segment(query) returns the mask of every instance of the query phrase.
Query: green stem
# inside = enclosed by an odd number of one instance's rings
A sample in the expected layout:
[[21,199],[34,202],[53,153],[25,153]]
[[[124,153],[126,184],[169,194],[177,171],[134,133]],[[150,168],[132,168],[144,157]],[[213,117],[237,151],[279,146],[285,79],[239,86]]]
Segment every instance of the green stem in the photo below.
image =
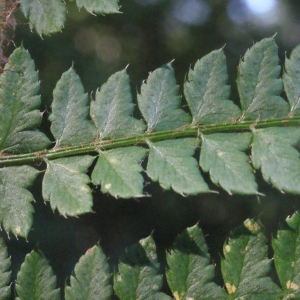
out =
[[0,154],[0,167],[12,165],[19,165],[29,163],[39,163],[46,159],[55,159],[65,157],[92,153],[122,147],[126,147],[134,145],[147,145],[146,140],[153,142],[177,138],[190,137],[194,137],[199,138],[200,131],[203,134],[209,134],[223,132],[232,132],[251,131],[252,128],[262,128],[278,126],[300,126],[300,116],[295,116],[290,118],[282,118],[259,121],[240,121],[216,124],[208,125],[191,126],[191,125],[172,130],[148,133],[133,136],[125,138],[107,140],[85,144],[63,147],[54,148],[32,153],[12,155],[6,153]]

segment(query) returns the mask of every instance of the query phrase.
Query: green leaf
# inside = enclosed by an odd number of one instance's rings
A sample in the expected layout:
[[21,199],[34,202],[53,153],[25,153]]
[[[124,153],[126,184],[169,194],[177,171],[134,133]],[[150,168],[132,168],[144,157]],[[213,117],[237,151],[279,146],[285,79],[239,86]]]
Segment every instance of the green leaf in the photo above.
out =
[[39,109],[41,103],[40,96],[36,95],[39,89],[38,74],[35,70],[34,62],[31,58],[29,53],[21,46],[15,50],[10,56],[9,61],[5,67],[5,71],[0,77],[0,152],[22,153],[38,151],[47,148],[51,143],[45,135],[36,129],[41,124],[42,118],[42,114]]
[[27,237],[32,224],[32,214],[34,210],[30,202],[34,201],[32,194],[26,189],[31,186],[39,173],[39,171],[29,166],[23,165],[25,166],[4,168],[0,169],[0,221],[7,233],[11,232],[16,236],[21,235],[19,236]]
[[57,145],[66,146],[78,143],[93,142],[95,135],[95,129],[92,123],[88,118],[89,114],[89,101],[88,96],[85,92],[80,79],[74,70],[72,66],[68,71],[64,73],[58,82],[53,92],[52,113],[48,119],[52,122],[51,129]]
[[282,80],[278,78],[282,69],[278,64],[278,49],[276,44],[274,38],[266,38],[252,46],[246,53],[243,60],[240,61],[237,83],[239,93],[243,112],[242,119],[262,119],[286,116],[289,110],[289,105],[279,96],[282,91]]
[[198,123],[206,124],[224,122],[239,117],[241,113],[240,109],[232,101],[228,100],[230,93],[230,87],[226,84],[228,79],[226,61],[223,49],[218,49],[220,50],[213,51],[196,62],[194,69],[195,70],[189,69],[188,79],[184,85],[184,93],[192,114],[193,119],[192,124],[200,124]]
[[140,173],[143,169],[140,164],[141,160],[147,155],[147,149],[139,147],[131,146],[133,147],[115,149],[104,151],[99,151],[100,155],[92,174],[92,181],[95,186],[101,184],[101,191],[104,193],[109,193],[116,198],[120,197],[125,198],[143,197],[143,178]]
[[49,0],[45,1],[35,0],[19,0],[22,11],[26,18],[29,18],[29,25],[31,29],[35,28],[35,29],[40,36],[42,36],[42,34],[47,35],[60,31],[63,28],[66,17],[66,9],[64,3],[60,0]]
[[120,299],[121,300],[130,300],[134,299],[145,300],[149,299],[158,300],[171,300],[171,298],[160,291],[162,287],[163,280],[162,275],[159,274],[159,264],[157,260],[156,247],[153,239],[150,235],[150,237],[140,240],[140,242],[129,247],[125,252],[119,264],[119,273],[114,273],[114,288],[115,292]]
[[88,250],[80,259],[75,268],[75,275],[70,278],[71,286],[66,286],[65,291],[65,300],[77,300],[81,299],[96,300],[100,299],[103,300],[108,300],[112,298],[113,292],[112,286],[110,282],[111,276],[107,259],[101,248],[98,246],[94,246]]
[[266,275],[269,274],[271,261],[267,257],[267,250],[266,239],[263,233],[263,229],[260,224],[253,220],[248,219],[244,223],[244,225],[235,230],[230,236],[228,242],[224,244],[223,251],[225,258],[221,260],[221,269],[226,288],[227,288],[229,300],[240,299],[253,299],[257,300],[280,299],[281,292],[278,286]]
[[26,255],[24,263],[22,264],[17,276],[16,290],[18,295],[17,300],[60,300],[60,293],[59,289],[56,289],[56,278],[53,274],[52,268],[49,265],[47,260],[41,252],[32,251],[32,252]]
[[170,252],[166,254],[168,268],[166,271],[167,280],[174,297],[176,300],[187,299],[201,300],[206,299],[211,300],[215,299],[219,300],[223,299],[227,299],[227,293],[222,288],[217,286],[213,281],[214,277],[214,267],[210,263],[210,256],[201,229],[199,229],[198,225],[193,226],[193,227],[185,229],[176,239],[171,248]]
[[83,6],[89,13],[94,14],[92,13],[101,14],[106,14],[117,13],[119,12],[118,1],[119,0],[76,0],[77,5],[80,10]]
[[0,299],[3,300],[9,300],[11,296],[11,288],[9,284],[11,279],[11,271],[7,271],[10,267],[11,263],[10,259],[8,256],[7,249],[5,244],[2,238],[0,238]]
[[54,211],[57,208],[60,213],[65,216],[76,216],[87,212],[91,212],[92,210],[93,199],[91,194],[91,190],[89,186],[90,180],[88,175],[84,174],[93,162],[94,157],[86,155],[87,156],[77,156],[52,160],[45,160],[47,164],[47,169],[44,176],[43,185],[43,197],[45,201],[50,201],[51,207]]
[[278,276],[282,287],[284,292],[284,300],[291,299],[300,299],[300,216],[299,212],[294,213],[292,217],[288,217],[285,222],[282,229],[278,231],[277,235],[277,239],[272,239],[272,244],[274,251],[274,260]]
[[291,53],[290,60],[286,56],[283,77],[283,82],[285,91],[290,104],[290,114],[291,116],[300,114],[300,44]]
[[141,133],[145,130],[145,126],[142,121],[136,119],[131,116],[135,107],[132,102],[132,97],[130,89],[129,78],[125,69],[112,75],[96,94],[96,100],[91,102],[91,116],[97,128],[98,138],[101,140],[107,138],[113,138],[124,137],[135,134]]
[[230,194],[234,193],[243,194],[257,194],[257,186],[253,172],[249,162],[249,157],[243,152],[248,148],[251,141],[251,133],[216,133],[218,134],[205,135],[201,135],[202,141],[200,159],[200,164],[203,170],[210,173],[211,180],[216,184],[218,184]]
[[172,65],[169,63],[156,70],[150,74],[146,82],[143,83],[141,87],[141,94],[138,94],[138,103],[140,110],[148,125],[148,132],[173,129],[186,125],[190,123],[190,116],[181,109],[178,108],[181,101],[180,97],[178,96],[179,86],[177,86]]
[[200,193],[208,192],[210,191],[207,185],[204,181],[199,170],[197,160],[192,157],[194,154],[194,150],[198,143],[196,139],[192,138],[185,138],[183,139],[171,140],[152,143],[148,140],[148,144],[150,149],[147,168],[147,175],[154,181],[159,181],[160,185],[165,189],[169,189],[171,188],[178,193],[190,195]]
[[272,128],[258,129],[253,129],[254,136],[252,146],[252,156],[253,166],[257,169],[261,168],[263,176],[266,182],[271,182],[278,190],[293,193],[300,194],[300,167],[299,152],[291,146],[294,145],[300,140],[300,129],[295,127],[270,127]]

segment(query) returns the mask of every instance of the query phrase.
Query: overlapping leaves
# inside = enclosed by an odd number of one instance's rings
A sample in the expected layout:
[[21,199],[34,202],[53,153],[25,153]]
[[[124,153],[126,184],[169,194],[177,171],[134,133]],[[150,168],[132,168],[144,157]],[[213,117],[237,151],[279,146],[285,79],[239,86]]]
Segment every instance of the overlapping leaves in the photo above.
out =
[[[224,287],[219,286],[214,282],[215,272],[215,267],[211,262],[204,235],[198,225],[185,229],[176,239],[169,250],[165,254],[167,263],[164,271],[160,267],[156,251],[156,246],[152,236],[143,239],[126,249],[118,265],[118,270],[112,275],[109,269],[108,260],[99,245],[89,248],[75,266],[74,274],[70,276],[70,283],[66,284],[64,288],[65,299],[100,299],[107,300],[112,299],[114,291],[120,300],[143,299],[169,300],[174,299],[178,300],[189,299],[199,300],[268,299],[298,299],[300,291],[300,277],[299,273],[300,259],[300,215],[297,211],[293,216],[288,218],[272,242],[274,253],[275,270],[281,284],[281,288],[269,277],[272,267],[271,260],[267,256],[268,251],[263,225],[257,220],[247,219],[244,224],[233,231],[223,247],[223,257],[221,257],[221,270],[224,282]],[[26,257],[17,275],[16,292],[19,299],[60,299],[59,291],[56,287],[56,278],[44,255],[39,251],[32,251]],[[0,239],[0,278],[2,279],[0,289],[1,299],[9,299],[10,291],[10,272],[7,271],[10,265],[10,260],[7,256],[7,251],[2,239]],[[162,272],[165,272],[167,283],[172,294],[173,298],[162,291],[163,277]]]
[[[47,167],[43,183],[43,196],[45,201],[49,201],[53,210],[57,209],[64,216],[74,216],[92,211],[92,198],[90,184],[101,185],[101,191],[122,198],[142,197],[144,183],[142,162],[148,154],[146,173],[153,181],[157,181],[165,189],[172,189],[183,196],[210,192],[211,186],[205,182],[199,167],[210,176],[212,183],[220,186],[230,194],[259,194],[253,169],[261,170],[264,179],[282,192],[300,194],[300,163],[298,151],[293,147],[300,139],[300,127],[280,127],[256,128],[256,124],[263,119],[269,120],[289,115],[297,122],[299,82],[296,63],[300,48],[296,47],[287,63],[284,78],[284,84],[290,103],[281,98],[282,80],[278,78],[280,71],[274,38],[268,38],[254,45],[240,62],[237,84],[241,100],[241,109],[230,100],[230,87],[226,84],[227,76],[225,56],[222,49],[213,52],[200,59],[190,71],[184,86],[184,93],[193,118],[180,107],[181,102],[171,62],[154,71],[142,85],[137,97],[139,109],[145,121],[133,117],[134,108],[128,74],[125,69],[112,75],[96,93],[89,107],[89,99],[73,67],[62,75],[53,92],[52,112],[49,118],[51,125],[50,129],[54,138],[53,149],[43,154]],[[11,55],[7,72],[1,75],[0,104],[0,150],[2,155],[39,151],[49,147],[51,143],[47,137],[37,129],[41,121],[41,115],[39,111],[40,99],[37,95],[39,85],[33,63],[27,51],[20,47]],[[33,182],[38,173],[32,167],[0,168],[0,203],[3,209],[0,217],[5,229],[17,235],[27,236],[32,221],[31,194],[26,190]],[[242,125],[247,121],[247,132],[241,132],[204,134],[201,130],[207,126],[223,129],[222,124],[233,130],[235,124]],[[83,156],[61,157],[52,158],[48,155],[81,146],[89,145]],[[177,133],[187,128],[194,130],[192,136],[174,139],[170,134],[165,141],[164,133]],[[27,182],[17,178],[24,171],[20,168],[29,168]],[[199,163],[194,156],[199,144],[201,148]],[[102,143],[107,143],[116,149],[105,150],[101,148]],[[86,172],[95,161],[95,166],[90,179]],[[22,203],[22,210],[11,209],[17,203]],[[251,157],[247,154],[251,145]],[[11,187],[12,183],[15,187],[13,195]],[[114,139],[118,139],[118,144],[114,145]],[[276,119],[279,126],[281,120]]]

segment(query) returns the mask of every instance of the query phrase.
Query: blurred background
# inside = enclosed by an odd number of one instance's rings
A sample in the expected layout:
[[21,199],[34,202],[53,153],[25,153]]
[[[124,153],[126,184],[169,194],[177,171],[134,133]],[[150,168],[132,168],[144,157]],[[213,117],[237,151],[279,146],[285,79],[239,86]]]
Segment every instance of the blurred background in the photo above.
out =
[[[238,97],[235,83],[239,61],[250,46],[263,38],[276,35],[276,41],[279,47],[280,65],[284,63],[285,54],[289,56],[292,49],[300,43],[300,1],[294,0],[125,0],[120,2],[122,14],[102,16],[93,16],[83,10],[79,12],[74,2],[67,3],[68,12],[65,27],[62,32],[42,39],[35,33],[30,31],[27,22],[17,10],[16,15],[18,22],[15,38],[16,46],[22,44],[30,51],[40,75],[43,109],[50,110],[53,88],[63,73],[73,65],[76,71],[80,76],[86,91],[93,96],[95,92],[113,73],[122,69],[129,65],[128,70],[131,80],[134,102],[142,81],[147,78],[149,72],[174,59],[173,64],[177,81],[181,87],[188,69],[200,58],[211,51],[223,47],[227,58],[229,81],[232,87],[231,99],[238,103]],[[216,263],[216,283],[223,285],[219,268],[219,263],[223,244],[231,231],[249,217],[259,218],[265,226],[269,244],[279,227],[288,215],[300,208],[299,196],[282,194],[262,181],[260,173],[256,172],[260,190],[266,196],[230,196],[217,187],[210,185],[218,194],[183,197],[170,191],[163,191],[159,185],[154,183],[145,185],[145,191],[152,195],[148,198],[124,200],[116,199],[100,193],[98,189],[94,188],[94,213],[67,219],[51,211],[49,204],[44,205],[39,188],[33,190],[35,202],[34,226],[27,240],[6,239],[13,264],[14,277],[26,254],[36,247],[40,248],[49,260],[58,278],[58,285],[63,286],[68,279],[78,259],[90,247],[99,242],[109,260],[112,270],[116,270],[118,261],[125,248],[152,233],[157,245],[159,257],[163,269],[165,265],[163,252],[170,247],[176,236],[185,228],[198,222],[204,233],[212,258],[212,262]],[[146,183],[151,181],[144,173]],[[270,274],[276,282],[277,275]],[[165,285],[164,291],[170,293]],[[210,179],[204,174],[206,181]]]

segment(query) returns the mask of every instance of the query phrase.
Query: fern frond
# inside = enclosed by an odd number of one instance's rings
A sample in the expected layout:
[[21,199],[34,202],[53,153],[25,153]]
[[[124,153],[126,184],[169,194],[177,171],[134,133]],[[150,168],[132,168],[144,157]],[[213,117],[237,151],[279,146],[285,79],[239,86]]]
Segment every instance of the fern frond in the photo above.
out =
[[[52,143],[36,128],[40,123],[38,83],[33,61],[22,47],[16,50],[11,56],[10,67],[17,63],[19,67],[1,75],[0,79],[3,83],[0,103],[2,155],[0,159],[1,172],[18,172],[8,166],[44,161],[47,165],[43,183],[43,196],[45,201],[49,201],[53,210],[57,208],[60,214],[74,216],[91,211],[92,199],[89,177],[85,173],[95,159],[96,163],[92,175],[92,184],[101,186],[102,193],[109,193],[117,198],[144,197],[141,161],[150,153],[145,170],[151,179],[158,182],[165,189],[172,189],[183,196],[211,192],[209,184],[205,182],[199,168],[209,173],[212,183],[219,185],[230,194],[260,194],[255,179],[253,169],[261,170],[264,180],[283,192],[300,194],[300,166],[299,153],[294,147],[300,139],[299,119],[296,96],[297,92],[297,64],[287,61],[285,80],[285,87],[290,103],[281,98],[282,81],[279,77],[280,69],[278,62],[277,47],[273,38],[266,38],[249,49],[240,64],[238,76],[238,88],[241,100],[241,110],[228,99],[230,88],[227,84],[226,64],[223,49],[216,50],[199,60],[189,72],[184,90],[192,117],[179,106],[181,102],[171,62],[155,70],[142,85],[137,98],[144,121],[135,119],[132,115],[134,106],[126,69],[113,74],[97,93],[89,109],[88,100],[79,77],[72,68],[64,73],[54,89],[50,128],[55,140],[53,149],[45,149]],[[26,236],[32,221],[29,217],[27,225],[20,235]],[[201,147],[199,163],[193,156],[198,146]],[[2,189],[7,191],[9,184],[2,174]],[[19,197],[28,204],[27,195],[22,188]],[[16,234],[17,224],[5,227]],[[294,61],[299,51],[297,47],[290,58]],[[0,197],[0,203],[7,203],[7,194]],[[251,148],[251,158],[244,152]],[[9,79],[15,79],[11,90]]]

